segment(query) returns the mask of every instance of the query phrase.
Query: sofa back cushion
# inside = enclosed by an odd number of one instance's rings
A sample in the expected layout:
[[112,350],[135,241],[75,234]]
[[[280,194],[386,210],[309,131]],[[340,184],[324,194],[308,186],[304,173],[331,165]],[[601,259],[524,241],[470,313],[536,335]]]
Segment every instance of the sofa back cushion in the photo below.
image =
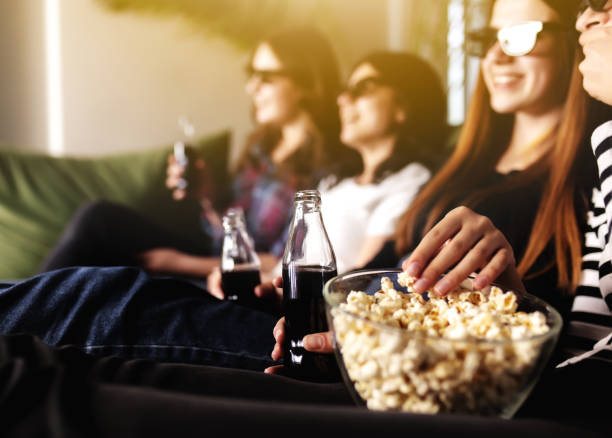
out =
[[[32,276],[48,253],[58,240],[67,223],[77,208],[85,202],[102,199],[130,206],[153,220],[185,233],[199,232],[193,216],[197,209],[195,203],[173,201],[165,184],[166,160],[172,149],[170,145],[147,151],[113,155],[96,158],[61,158],[38,154],[24,153],[0,148],[0,279],[14,279]],[[229,133],[224,132],[201,139],[193,146],[211,165],[217,179],[226,178],[229,141]]]

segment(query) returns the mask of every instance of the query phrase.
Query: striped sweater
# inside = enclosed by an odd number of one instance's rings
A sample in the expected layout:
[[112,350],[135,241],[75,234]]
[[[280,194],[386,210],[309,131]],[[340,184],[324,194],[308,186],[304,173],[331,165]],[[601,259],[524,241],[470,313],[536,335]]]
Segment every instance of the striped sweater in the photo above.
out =
[[595,129],[591,140],[599,172],[600,186],[594,189],[590,201],[584,245],[581,277],[572,308],[568,330],[566,350],[572,357],[557,366],[562,366],[577,362],[588,357],[612,362],[612,242],[611,238],[612,216],[612,120]]

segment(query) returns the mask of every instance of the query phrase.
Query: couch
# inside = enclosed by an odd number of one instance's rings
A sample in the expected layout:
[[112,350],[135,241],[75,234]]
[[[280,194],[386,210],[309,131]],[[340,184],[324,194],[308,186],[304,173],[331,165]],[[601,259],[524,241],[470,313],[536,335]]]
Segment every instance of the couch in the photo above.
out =
[[[58,240],[65,226],[78,207],[88,201],[102,199],[128,205],[159,223],[165,224],[184,233],[198,232],[197,223],[193,218],[195,203],[174,201],[165,186],[165,175],[167,158],[172,149],[170,144],[142,152],[132,152],[93,158],[60,158],[42,154],[28,153],[0,146],[0,252],[1,256],[0,279],[16,279],[29,277],[35,274],[42,261]],[[192,147],[210,163],[214,178],[223,179],[227,177],[228,158],[230,134],[224,131],[200,138]]]

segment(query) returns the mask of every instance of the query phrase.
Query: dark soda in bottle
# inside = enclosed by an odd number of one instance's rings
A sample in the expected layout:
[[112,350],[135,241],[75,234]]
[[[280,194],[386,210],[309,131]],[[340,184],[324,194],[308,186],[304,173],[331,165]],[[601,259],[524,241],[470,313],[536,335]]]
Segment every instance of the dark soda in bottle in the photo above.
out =
[[222,275],[222,288],[225,294],[226,300],[235,301],[241,304],[252,305],[256,303],[257,299],[254,294],[254,287],[261,283],[260,276],[260,261],[254,249],[253,242],[248,234],[242,208],[232,208],[227,211],[223,218],[224,237],[223,241],[221,267]]
[[294,207],[294,214],[283,259],[283,310],[285,318],[284,364],[290,375],[308,380],[323,381],[335,380],[340,376],[334,355],[312,353],[304,350],[302,339],[307,334],[327,331],[328,327],[325,312],[325,306],[322,290],[326,281],[337,275],[335,256],[324,226],[321,214],[321,201],[319,192],[315,190],[299,191],[295,196]]
[[254,288],[261,283],[260,274],[259,270],[247,268],[243,269],[238,268],[230,271],[222,271],[222,289],[226,295],[226,299],[243,303],[248,302],[252,302],[255,298],[253,295]]

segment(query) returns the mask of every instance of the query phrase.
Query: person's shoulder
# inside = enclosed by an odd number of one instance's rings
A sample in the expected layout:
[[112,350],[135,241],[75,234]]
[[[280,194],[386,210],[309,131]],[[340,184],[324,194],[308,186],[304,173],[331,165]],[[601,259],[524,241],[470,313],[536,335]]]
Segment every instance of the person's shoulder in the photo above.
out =
[[340,179],[337,174],[329,174],[329,175],[322,177],[319,182],[317,186],[317,190],[323,194],[329,191],[340,183],[344,179]]
[[384,184],[392,186],[393,185],[402,187],[418,183],[422,183],[428,180],[431,176],[431,171],[423,164],[419,162],[411,162],[399,170],[388,175],[380,182]]
[[612,141],[612,120],[611,120],[604,123],[595,129],[591,137],[591,141],[593,148],[597,147],[608,140],[608,142]]

